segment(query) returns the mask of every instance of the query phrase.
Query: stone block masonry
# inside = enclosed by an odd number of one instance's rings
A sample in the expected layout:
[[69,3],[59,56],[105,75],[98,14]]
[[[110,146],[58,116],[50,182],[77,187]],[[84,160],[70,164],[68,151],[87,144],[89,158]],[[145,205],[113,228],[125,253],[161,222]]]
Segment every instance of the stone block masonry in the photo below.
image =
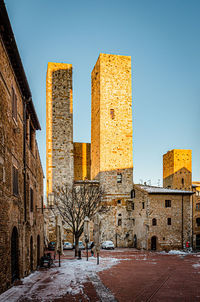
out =
[[47,106],[47,145],[47,197],[49,192],[52,192],[56,185],[68,184],[72,184],[74,176],[73,153],[73,110],[72,87],[72,64],[56,63],[48,63],[48,66],[46,82],[46,90],[47,94],[46,98]]
[[106,54],[100,54],[96,64],[92,72],[92,107],[91,118],[92,122],[91,129],[91,177],[99,179],[101,184],[105,186],[106,194],[127,194],[131,191],[133,180],[133,171],[132,122],[132,96],[131,73],[131,57],[127,56],[123,56]]
[[175,189],[177,189],[190,190],[192,185],[192,152],[191,150],[181,149],[174,149],[167,152],[167,153],[163,155],[163,186],[165,187],[169,187]]

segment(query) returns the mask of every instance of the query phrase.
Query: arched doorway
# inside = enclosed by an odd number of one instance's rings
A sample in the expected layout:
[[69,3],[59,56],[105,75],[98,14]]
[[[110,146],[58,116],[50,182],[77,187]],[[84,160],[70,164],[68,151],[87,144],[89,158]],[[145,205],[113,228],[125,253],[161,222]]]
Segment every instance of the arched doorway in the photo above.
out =
[[37,238],[37,266],[41,265],[40,264],[40,235],[38,235]]
[[157,237],[155,236],[154,235],[151,239],[151,250],[156,250],[157,248]]
[[19,278],[19,251],[18,232],[16,227],[14,227],[12,231],[11,240],[11,281],[12,283],[17,279]]
[[196,249],[200,249],[200,234],[197,234],[196,237]]
[[33,271],[33,239],[31,235],[30,240],[30,270]]

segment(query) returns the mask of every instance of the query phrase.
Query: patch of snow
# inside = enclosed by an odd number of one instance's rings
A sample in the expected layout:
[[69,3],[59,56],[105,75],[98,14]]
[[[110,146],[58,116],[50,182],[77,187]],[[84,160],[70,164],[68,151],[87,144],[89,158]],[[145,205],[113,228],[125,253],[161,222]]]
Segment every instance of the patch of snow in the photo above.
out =
[[170,250],[168,253],[168,254],[173,255],[185,255],[189,253],[183,251],[177,250]]
[[195,268],[199,268],[200,267],[200,263],[195,264],[191,265]]
[[99,265],[97,265],[97,259],[93,257],[90,257],[88,262],[86,259],[78,260],[77,259],[71,260],[63,259],[61,262],[61,267],[55,267],[48,270],[41,271],[37,271],[22,280],[23,284],[18,286],[13,287],[0,296],[0,301],[5,301],[14,302],[18,301],[20,297],[29,299],[28,301],[34,300],[38,300],[42,302],[48,302],[52,301],[56,298],[62,297],[67,294],[74,295],[78,294],[83,292],[84,283],[89,281],[90,277],[92,279],[96,278],[97,273],[111,268],[112,266],[116,265],[122,261],[131,259],[101,258],[99,258]]

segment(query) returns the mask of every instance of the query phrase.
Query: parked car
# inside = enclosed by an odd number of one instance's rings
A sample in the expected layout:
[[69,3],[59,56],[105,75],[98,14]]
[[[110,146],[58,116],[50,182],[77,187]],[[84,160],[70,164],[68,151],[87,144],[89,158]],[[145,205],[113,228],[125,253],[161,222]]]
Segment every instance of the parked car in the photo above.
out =
[[111,241],[104,241],[102,244],[102,249],[113,249],[114,251],[114,243]]
[[50,242],[49,242],[48,246],[48,250],[55,250],[55,247],[56,243],[52,241]]
[[69,242],[64,242],[63,246],[63,250],[69,250],[73,249],[73,247],[71,243]]

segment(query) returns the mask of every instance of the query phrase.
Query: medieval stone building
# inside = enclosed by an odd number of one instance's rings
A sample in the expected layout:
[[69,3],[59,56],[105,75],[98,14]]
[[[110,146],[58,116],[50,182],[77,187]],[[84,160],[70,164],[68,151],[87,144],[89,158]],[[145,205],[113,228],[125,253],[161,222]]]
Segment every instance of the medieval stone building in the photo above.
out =
[[[57,185],[61,185],[66,183],[71,184],[83,180],[97,180],[104,190],[103,202],[107,209],[106,213],[101,212],[102,221],[101,240],[112,240],[117,247],[136,247],[148,249],[167,250],[174,248],[183,248],[188,240],[192,242],[193,234],[196,229],[193,218],[194,211],[196,216],[196,224],[200,223],[198,215],[198,202],[193,204],[191,156],[191,150],[172,150],[163,156],[163,180],[164,188],[138,185],[133,185],[133,159],[132,102],[131,67],[131,58],[127,56],[100,54],[91,74],[91,143],[73,143],[73,126],[72,121],[73,117],[72,94],[72,66],[68,64],[49,63],[47,74],[47,193],[51,193]],[[193,184],[193,191],[197,188]],[[196,241],[200,236],[198,232]]]
[[0,108],[0,214],[0,292],[5,290],[17,279],[28,275],[32,270],[36,269],[43,251],[43,244],[44,240],[43,231],[43,173],[35,135],[36,130],[40,130],[40,125],[34,107],[29,86],[25,74],[12,30],[6,10],[4,2],[0,0]]

